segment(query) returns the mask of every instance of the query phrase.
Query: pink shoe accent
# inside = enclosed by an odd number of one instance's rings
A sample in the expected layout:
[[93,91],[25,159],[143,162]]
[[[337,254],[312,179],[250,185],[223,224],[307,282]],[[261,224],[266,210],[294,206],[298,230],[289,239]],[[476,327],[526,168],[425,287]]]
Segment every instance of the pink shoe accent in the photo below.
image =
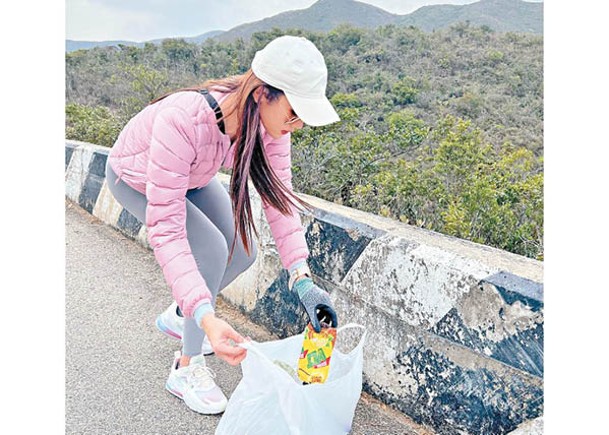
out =
[[170,388],[168,384],[166,384],[166,389],[172,394],[179,398],[183,398],[183,395],[177,391]]
[[181,335],[180,335],[169,329],[162,322],[160,317],[161,316],[157,317],[156,322],[155,322],[158,329],[163,333],[174,338],[176,338],[180,340],[182,339]]

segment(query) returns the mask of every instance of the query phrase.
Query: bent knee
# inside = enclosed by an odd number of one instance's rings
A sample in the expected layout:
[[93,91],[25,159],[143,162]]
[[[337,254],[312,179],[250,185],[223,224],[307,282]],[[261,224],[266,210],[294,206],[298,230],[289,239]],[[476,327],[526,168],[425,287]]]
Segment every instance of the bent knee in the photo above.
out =
[[249,246],[249,254],[241,242],[242,241],[238,241],[235,246],[233,257],[231,261],[236,267],[242,271],[246,270],[253,265],[257,257],[258,253],[258,249],[255,241],[253,239]]

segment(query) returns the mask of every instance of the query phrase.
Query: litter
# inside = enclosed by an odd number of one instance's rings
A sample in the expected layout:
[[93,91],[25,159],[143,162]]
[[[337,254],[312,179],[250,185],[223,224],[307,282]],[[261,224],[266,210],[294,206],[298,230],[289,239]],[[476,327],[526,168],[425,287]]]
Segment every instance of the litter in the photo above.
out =
[[363,349],[367,332],[362,325],[350,324],[337,329],[336,334],[337,340],[341,341],[341,332],[349,328],[361,328],[363,332],[356,346],[347,353],[341,352],[338,348],[334,348],[326,382],[303,385],[296,375],[304,338],[304,333],[281,340],[259,343],[254,341],[238,344],[249,350],[247,356],[241,363],[243,377],[230,398],[226,409],[216,430],[216,435],[297,435],[318,434],[331,435],[346,434],[350,432],[355,411],[362,389]]

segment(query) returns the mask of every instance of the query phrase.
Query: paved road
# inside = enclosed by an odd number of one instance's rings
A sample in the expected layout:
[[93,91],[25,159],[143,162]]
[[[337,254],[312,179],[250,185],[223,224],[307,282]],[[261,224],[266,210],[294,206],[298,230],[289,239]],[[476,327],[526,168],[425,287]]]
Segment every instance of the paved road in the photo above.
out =
[[[152,253],[66,200],[66,364],[66,434],[213,434],[221,416],[204,416],[191,411],[179,400],[165,391],[164,385],[175,350],[179,350],[179,342],[160,334],[154,326],[155,317],[171,302],[171,296]],[[416,425],[409,419],[364,394],[357,407],[352,434],[386,434],[429,435],[433,432]],[[254,324],[232,307],[219,300],[218,313],[243,334],[262,341],[274,338],[265,330]],[[208,357],[208,363],[217,374],[217,382],[229,397],[241,378],[241,367],[231,367],[215,357]]]

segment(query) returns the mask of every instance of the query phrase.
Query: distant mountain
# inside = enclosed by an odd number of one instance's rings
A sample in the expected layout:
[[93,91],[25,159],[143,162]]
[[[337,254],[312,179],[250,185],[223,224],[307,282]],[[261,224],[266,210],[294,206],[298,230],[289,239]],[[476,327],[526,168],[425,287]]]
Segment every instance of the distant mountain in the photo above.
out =
[[[190,43],[200,43],[204,41],[209,38],[216,37],[216,36],[224,33],[224,31],[217,30],[219,31],[211,31],[197,36],[189,37],[184,37],[178,38]],[[161,43],[164,39],[169,39],[167,38],[160,38],[162,39],[157,39],[149,41],[150,42],[157,44]]]
[[[121,40],[113,41],[86,41],[66,40],[66,52],[70,52],[81,49],[89,49],[95,47],[117,46],[120,44],[128,46],[143,47],[147,43],[160,44],[165,39],[170,39],[168,38],[161,38],[143,42],[138,42]],[[181,37],[179,38],[191,43],[200,43],[209,38],[214,37],[225,32],[223,31],[212,31],[193,37]]]
[[66,39],[65,51],[70,52],[82,49],[90,49],[96,47],[119,46],[117,45],[121,44],[129,46],[133,46],[142,47],[145,43],[135,43],[137,42],[119,40],[113,41],[84,41],[72,40]]
[[399,17],[394,24],[417,27],[425,31],[431,31],[442,28],[448,27],[458,22],[468,22],[472,25],[479,26],[485,25],[496,31],[503,32],[509,31],[514,32],[525,32],[539,34],[543,34],[543,3],[526,2],[519,0],[480,0],[479,2],[463,5],[447,5],[425,6],[418,9],[410,14]]
[[372,28],[393,23],[400,15],[392,14],[378,7],[352,0],[319,0],[307,9],[284,12],[274,16],[256,22],[240,25],[214,38],[220,41],[229,41],[239,38],[248,39],[253,33],[270,30],[274,28],[285,29],[300,28],[312,31],[326,32],[345,22],[356,27]]
[[328,31],[344,23],[357,27],[372,28],[389,24],[401,26],[415,26],[426,32],[448,27],[459,22],[466,22],[478,26],[485,25],[496,31],[525,32],[543,34],[543,3],[535,3],[518,0],[481,0],[475,3],[464,5],[436,5],[422,7],[407,15],[396,15],[374,6],[351,0],[319,0],[307,9],[286,12],[259,21],[238,26],[215,37],[218,41],[227,41],[239,38],[247,39],[255,32],[266,31],[276,28],[282,29],[299,28],[311,31]]
[[[472,25],[478,26],[485,25],[498,32],[525,32],[539,34],[543,34],[543,3],[526,2],[521,0],[483,0],[465,5],[442,5],[424,6],[409,14],[403,15],[392,14],[380,8],[353,0],[320,0],[306,9],[289,11],[258,21],[241,25],[227,31],[215,31],[192,37],[181,38],[188,42],[199,43],[211,37],[220,41],[228,41],[240,38],[247,39],[255,32],[268,31],[274,28],[285,29],[297,28],[312,31],[326,32],[342,24],[350,24],[356,27],[371,28],[391,24],[402,26],[415,26],[424,31],[430,31],[451,26],[460,22],[468,22]],[[139,43],[128,41],[102,41],[98,42],[66,40],[66,52],[98,46],[116,46],[120,44],[142,47],[145,43]],[[163,39],[157,39],[148,42],[159,44]]]

